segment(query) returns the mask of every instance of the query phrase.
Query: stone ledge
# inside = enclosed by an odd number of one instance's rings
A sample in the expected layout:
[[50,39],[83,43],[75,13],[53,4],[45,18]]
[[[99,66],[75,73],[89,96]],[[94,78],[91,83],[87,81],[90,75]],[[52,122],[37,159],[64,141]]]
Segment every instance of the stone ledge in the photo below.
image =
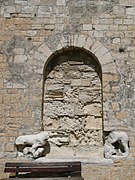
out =
[[101,158],[89,158],[91,159],[85,158],[77,158],[65,159],[67,158],[60,159],[56,159],[52,158],[54,159],[48,158],[50,159],[42,158],[39,158],[33,162],[64,162],[77,161],[81,161],[82,165],[95,165],[106,166],[111,165],[113,164],[113,160],[109,159]]

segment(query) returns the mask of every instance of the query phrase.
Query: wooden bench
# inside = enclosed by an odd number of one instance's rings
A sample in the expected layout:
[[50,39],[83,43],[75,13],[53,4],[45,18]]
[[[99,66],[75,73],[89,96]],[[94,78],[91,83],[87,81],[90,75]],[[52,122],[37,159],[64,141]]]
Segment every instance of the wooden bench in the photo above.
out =
[[[22,177],[26,178],[29,177],[60,177],[81,177],[81,162],[77,161],[75,162],[54,162],[36,163],[34,162],[30,163],[22,163],[24,162],[16,163],[7,163],[5,164],[5,168],[4,172],[7,173],[14,173],[14,177]],[[79,178],[77,179],[81,179],[83,178]]]

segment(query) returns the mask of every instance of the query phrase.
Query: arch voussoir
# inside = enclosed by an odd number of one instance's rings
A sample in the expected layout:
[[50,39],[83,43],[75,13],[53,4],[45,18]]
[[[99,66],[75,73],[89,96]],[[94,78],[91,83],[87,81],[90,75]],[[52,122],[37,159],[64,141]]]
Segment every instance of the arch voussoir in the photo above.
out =
[[112,73],[113,74],[117,74],[116,67],[114,62],[106,64],[105,64],[101,66],[102,68],[102,72],[104,73],[108,73],[108,74]]
[[93,47],[92,45],[90,50],[94,55],[97,51],[98,53],[98,51],[103,45],[100,41],[96,41],[93,43]]
[[[115,64],[111,55],[111,54],[107,48],[99,41],[95,40],[95,38],[88,36],[87,36],[83,34],[76,34],[72,35],[69,35],[68,39],[63,36],[61,38],[60,42],[57,46],[55,50],[58,51],[64,48],[72,47],[76,47],[83,48],[87,50],[95,56],[98,60],[101,65],[103,74],[104,73],[111,73],[111,72],[116,74],[116,69]],[[38,50],[40,52],[44,54],[45,56],[45,57],[49,58],[53,53],[49,47],[44,43],[44,44],[39,47]]]
[[87,36],[83,35],[79,35],[78,38],[77,43],[77,47],[84,47],[87,39]]
[[42,53],[47,57],[48,57],[53,53],[49,47],[48,47],[45,43],[41,45],[38,49],[38,51]]
[[85,43],[84,48],[88,50],[89,51],[94,43],[95,41],[96,40],[90,37],[87,37],[87,39]]

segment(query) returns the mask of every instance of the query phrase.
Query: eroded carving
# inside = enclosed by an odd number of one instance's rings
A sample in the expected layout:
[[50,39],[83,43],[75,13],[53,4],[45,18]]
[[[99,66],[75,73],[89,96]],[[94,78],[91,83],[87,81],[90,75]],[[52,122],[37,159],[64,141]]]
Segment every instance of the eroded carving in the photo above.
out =
[[116,158],[120,158],[127,157],[129,154],[129,147],[128,145],[129,141],[128,134],[127,136],[126,132],[118,131],[112,131],[105,139],[105,147],[104,152],[105,158],[110,159]]
[[19,151],[22,151],[24,155],[30,154],[35,158],[42,156],[45,146],[49,137],[48,132],[42,131],[44,132],[41,132],[35,135],[25,135],[17,137],[17,138],[15,142],[16,146],[17,146]]

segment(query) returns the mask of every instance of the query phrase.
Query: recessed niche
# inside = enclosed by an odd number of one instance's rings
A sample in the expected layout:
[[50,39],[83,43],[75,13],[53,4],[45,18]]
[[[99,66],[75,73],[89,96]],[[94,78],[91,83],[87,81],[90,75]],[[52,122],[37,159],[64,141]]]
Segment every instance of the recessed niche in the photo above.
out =
[[[90,53],[83,49],[79,48],[69,48],[58,53],[51,57],[46,64],[44,70],[43,100],[43,114],[42,112],[43,120],[44,130],[50,131],[50,142],[52,145],[52,149],[54,148],[55,154],[62,156],[62,150],[65,152],[70,150],[71,156],[76,157],[88,157],[94,153],[102,155],[102,150],[103,145],[102,134],[103,129],[102,128],[102,97],[101,68],[99,63],[97,59]],[[61,148],[60,151],[56,148]],[[65,153],[63,155],[66,156]]]

